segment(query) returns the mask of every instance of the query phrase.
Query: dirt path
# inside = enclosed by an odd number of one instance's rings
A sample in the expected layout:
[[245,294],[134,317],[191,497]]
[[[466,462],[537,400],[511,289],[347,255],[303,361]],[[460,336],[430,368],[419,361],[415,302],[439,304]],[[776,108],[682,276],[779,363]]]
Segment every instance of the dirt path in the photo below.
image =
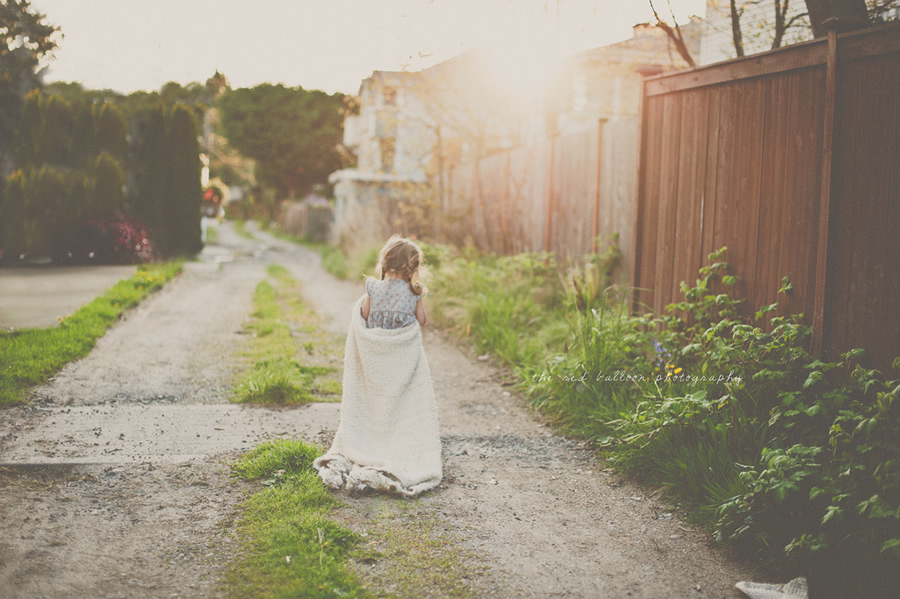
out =
[[[229,528],[246,488],[228,479],[228,464],[242,451],[264,439],[291,435],[326,444],[338,422],[337,404],[319,404],[292,410],[240,407],[226,402],[243,320],[249,312],[252,292],[270,262],[282,263],[303,285],[304,295],[337,334],[345,331],[351,305],[363,289],[360,284],[336,280],[320,268],[317,254],[259,233],[255,244],[222,227],[218,246],[207,249],[201,262],[190,264],[181,278],[144,303],[104,337],[89,357],[71,365],[37,392],[32,405],[0,411],[0,597],[209,597],[218,595],[222,572],[237,549]],[[706,537],[681,525],[669,507],[608,472],[583,446],[556,436],[538,421],[503,384],[498,370],[430,328],[424,340],[434,379],[444,446],[445,480],[437,490],[412,503],[383,497],[348,498],[338,517],[363,534],[387,510],[402,509],[406,518],[431,523],[457,554],[466,556],[471,571],[460,574],[475,597],[636,597],[654,599],[741,597],[732,585],[750,576],[713,549]],[[382,563],[360,565],[361,574],[384,585]],[[440,597],[439,588],[421,592]]]

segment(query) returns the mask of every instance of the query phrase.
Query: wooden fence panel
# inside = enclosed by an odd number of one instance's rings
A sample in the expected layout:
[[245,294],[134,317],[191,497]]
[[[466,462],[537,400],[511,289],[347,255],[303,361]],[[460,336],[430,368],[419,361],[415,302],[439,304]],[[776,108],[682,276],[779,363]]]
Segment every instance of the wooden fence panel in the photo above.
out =
[[702,254],[704,184],[708,159],[707,146],[709,132],[707,114],[710,102],[710,95],[693,92],[686,92],[681,95],[681,126],[678,168],[676,176],[678,181],[676,223],[676,242],[672,259],[671,296],[678,296],[682,280],[692,285],[701,264],[698,259]]
[[[646,80],[635,225],[633,278],[635,306],[659,310],[681,298],[680,281],[692,282],[709,252],[727,245],[726,259],[742,282],[733,290],[747,301],[748,316],[756,307],[778,301],[783,312],[823,315],[813,341],[829,357],[857,345],[871,348],[875,364],[885,367],[900,349],[900,245],[896,233],[900,227],[900,27],[843,34],[760,56]],[[789,277],[794,289],[787,297],[778,295],[782,276]]]
[[609,122],[603,125],[600,133],[603,144],[600,177],[600,186],[598,202],[598,235],[602,244],[607,243],[613,234],[619,234],[619,246],[622,251],[625,264],[630,267],[634,233],[633,231],[638,148],[638,128],[636,118]]
[[[836,351],[862,345],[878,356],[882,356],[881,365],[886,366],[890,358],[900,355],[900,192],[900,49],[894,44],[892,51],[839,63],[836,104],[833,193],[829,259],[829,285],[826,295],[827,301],[825,347]],[[874,38],[872,44],[883,44],[885,38]]]
[[467,216],[467,231],[476,247],[500,253],[538,252],[548,249],[562,259],[578,260],[592,250],[595,228],[594,222],[595,204],[597,217],[596,234],[605,244],[615,233],[620,236],[619,246],[630,265],[634,196],[637,167],[637,120],[627,119],[570,134],[483,158],[479,162],[455,166],[445,177],[447,183],[442,205]]
[[557,141],[554,179],[554,217],[550,249],[559,257],[576,259],[590,252],[593,224],[593,189],[595,178],[594,174],[596,167],[596,132],[592,129],[567,136]]

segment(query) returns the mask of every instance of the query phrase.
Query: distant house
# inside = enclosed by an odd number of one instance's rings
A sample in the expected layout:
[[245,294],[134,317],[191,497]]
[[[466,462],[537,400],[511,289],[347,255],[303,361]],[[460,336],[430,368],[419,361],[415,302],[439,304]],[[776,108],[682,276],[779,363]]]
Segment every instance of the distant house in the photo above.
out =
[[374,242],[393,232],[415,235],[416,223],[409,210],[417,205],[421,208],[432,196],[430,185],[431,176],[450,165],[511,145],[505,118],[511,116],[508,98],[504,98],[487,72],[479,52],[468,52],[418,73],[377,71],[361,83],[359,95],[359,114],[345,118],[343,145],[357,156],[357,166],[332,173],[329,180],[335,187],[335,224],[332,237],[336,242]]
[[[632,39],[573,55],[561,68],[543,104],[535,106],[520,102],[514,91],[503,87],[483,51],[473,50],[417,73],[377,71],[362,82],[359,93],[359,113],[345,120],[343,145],[357,156],[357,167],[337,171],[328,179],[334,184],[335,220],[332,239],[339,243],[376,243],[391,233],[415,234],[422,220],[435,216],[427,207],[436,203],[445,208],[447,196],[468,191],[451,188],[453,167],[545,139],[549,134],[574,132],[596,125],[599,118],[637,117],[643,76],[679,69],[687,66],[663,31],[648,25],[636,25]],[[696,18],[683,28],[689,51],[699,54],[700,21]]]
[[397,202],[418,200],[424,193],[427,182],[426,169],[430,161],[434,135],[426,110],[417,94],[411,92],[416,86],[410,81],[420,79],[422,75],[415,73],[376,71],[361,83],[359,95],[359,114],[345,118],[343,145],[357,156],[356,168],[343,169],[332,174],[328,180],[335,186],[335,224],[333,236],[338,241],[349,238],[359,241],[375,241],[393,228]]
[[[638,24],[633,27],[633,38],[609,45],[584,51],[571,57],[558,76],[554,110],[557,114],[556,124],[557,132],[563,134],[594,125],[598,119],[614,120],[638,116],[643,77],[686,68],[687,64],[678,53],[674,44],[662,30],[649,24]],[[702,22],[696,17],[681,28],[688,50],[696,61],[699,56]]]

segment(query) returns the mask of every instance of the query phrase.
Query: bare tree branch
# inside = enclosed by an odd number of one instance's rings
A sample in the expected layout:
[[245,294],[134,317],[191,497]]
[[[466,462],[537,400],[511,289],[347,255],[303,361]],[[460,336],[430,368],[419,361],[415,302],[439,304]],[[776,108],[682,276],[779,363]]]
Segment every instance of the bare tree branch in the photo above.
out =
[[730,0],[730,6],[732,29],[732,37],[737,57],[743,57],[744,55],[743,39],[740,21],[743,10],[738,10],[736,3],[736,0]]
[[[653,0],[648,0],[655,19],[656,19],[655,26],[663,30],[673,43],[677,51],[683,60],[687,63],[689,67],[695,67],[696,63],[688,49],[682,34],[681,29],[674,17],[672,12],[674,27],[670,25],[665,21],[661,19],[653,3]],[[672,11],[671,4],[669,4],[670,12]]]

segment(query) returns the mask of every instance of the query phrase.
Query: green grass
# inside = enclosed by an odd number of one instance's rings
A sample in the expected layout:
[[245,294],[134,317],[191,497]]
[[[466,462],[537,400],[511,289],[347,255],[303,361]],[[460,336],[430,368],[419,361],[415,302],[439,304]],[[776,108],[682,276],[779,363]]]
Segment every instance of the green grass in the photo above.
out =
[[434,597],[465,598],[476,596],[472,586],[477,578],[487,573],[488,567],[483,560],[473,553],[463,550],[444,532],[444,524],[417,500],[400,502],[384,497],[373,500],[378,515],[365,523],[366,531],[358,546],[351,553],[351,559],[360,564],[359,575],[367,587],[379,589],[379,596],[409,599],[417,599],[424,596]]
[[251,335],[245,354],[249,367],[243,371],[237,384],[234,398],[237,402],[260,404],[293,405],[316,401],[339,401],[341,393],[339,366],[343,347],[340,339],[323,331],[318,317],[300,299],[298,282],[281,266],[271,264],[268,269],[270,279],[260,282],[254,294],[254,311],[245,331]]
[[319,448],[298,441],[281,440],[261,445],[246,455],[234,465],[234,472],[242,478],[261,482],[266,488],[253,494],[244,504],[239,530],[244,542],[243,556],[230,567],[226,577],[229,597],[279,598],[374,597],[360,584],[349,563],[349,556],[360,540],[357,535],[328,518],[329,513],[340,504],[325,489],[311,466],[313,459],[320,454]]
[[206,238],[205,243],[210,244],[216,244],[219,240],[219,232],[217,226],[207,226],[206,231]]
[[240,236],[251,241],[256,239],[252,233],[246,230],[246,221],[242,220],[235,220],[233,227],[235,232]]
[[[487,566],[476,556],[459,548],[444,532],[444,523],[418,500],[406,500],[380,495],[368,499],[369,508],[360,513],[343,505],[324,488],[312,467],[312,461],[322,453],[320,447],[295,440],[282,439],[264,443],[246,454],[233,465],[234,476],[258,483],[261,487],[242,504],[237,530],[244,547],[241,555],[229,568],[225,580],[228,596],[237,598],[340,597],[376,598],[383,597],[416,599],[423,596],[457,598],[473,597],[472,581],[487,571]],[[370,510],[376,512],[376,518],[369,517]]]
[[127,310],[180,273],[182,266],[181,262],[141,265],[130,278],[121,281],[111,288],[104,294],[70,315],[60,316],[58,326],[46,328],[32,328],[0,333],[0,405],[8,405],[27,400],[27,393],[33,387],[43,383],[56,373],[67,363],[85,356],[90,352],[96,342],[106,331]]

